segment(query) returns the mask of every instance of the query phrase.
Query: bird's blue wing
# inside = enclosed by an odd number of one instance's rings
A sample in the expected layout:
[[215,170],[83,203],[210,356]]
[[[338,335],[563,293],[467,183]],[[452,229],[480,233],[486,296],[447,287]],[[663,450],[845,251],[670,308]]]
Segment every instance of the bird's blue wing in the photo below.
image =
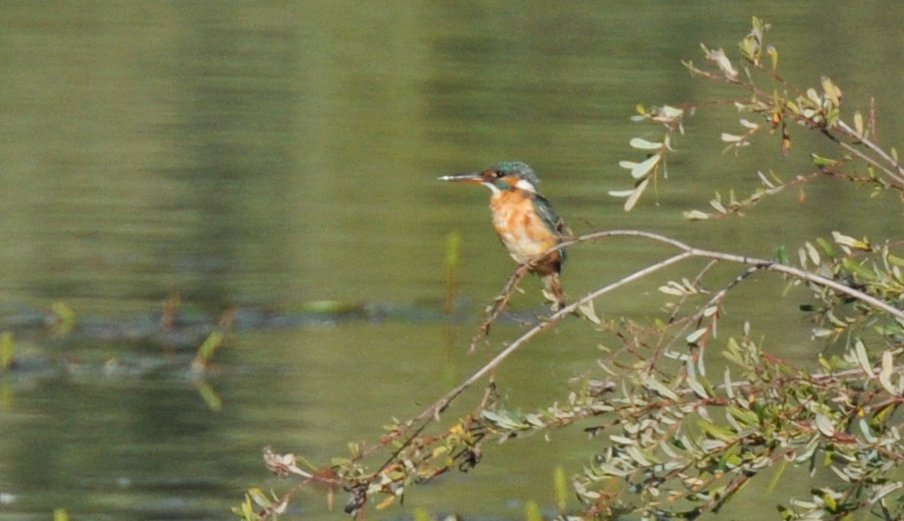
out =
[[[533,201],[538,214],[541,218],[549,230],[561,238],[565,235],[565,222],[555,211],[547,199],[541,195],[535,194]],[[560,250],[562,261],[564,261],[566,256],[564,248]]]

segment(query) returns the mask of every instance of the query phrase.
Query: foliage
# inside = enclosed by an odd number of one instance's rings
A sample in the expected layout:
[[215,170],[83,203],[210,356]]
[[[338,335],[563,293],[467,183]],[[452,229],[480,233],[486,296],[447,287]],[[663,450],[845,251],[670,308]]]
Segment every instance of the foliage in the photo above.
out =
[[[882,520],[904,517],[899,466],[904,460],[899,408],[904,398],[904,379],[899,371],[904,342],[904,280],[899,243],[854,238],[837,231],[830,241],[818,237],[802,245],[794,261],[781,249],[775,259],[757,259],[730,253],[703,250],[666,237],[642,231],[616,230],[593,233],[567,241],[567,245],[616,236],[638,237],[672,246],[678,253],[593,292],[526,331],[478,372],[415,418],[394,422],[373,446],[351,445],[351,456],[333,461],[333,466],[308,472],[297,467],[294,455],[264,454],[269,468],[277,474],[299,476],[296,486],[279,496],[252,489],[236,513],[246,520],[276,518],[299,489],[315,482],[348,492],[347,513],[359,514],[373,498],[381,508],[404,496],[410,487],[452,470],[468,471],[478,465],[489,441],[511,440],[567,427],[584,429],[599,452],[593,461],[570,479],[582,507],[569,513],[559,506],[563,517],[608,519],[631,511],[645,519],[693,518],[720,510],[753,479],[781,479],[787,465],[832,478],[811,486],[811,495],[774,506],[782,519],[839,519],[861,509]],[[702,48],[708,65],[684,64],[696,77],[726,85],[740,93],[737,98],[677,106],[639,107],[636,121],[665,126],[661,141],[634,138],[630,146],[649,155],[641,160],[621,162],[635,181],[632,189],[612,194],[626,198],[625,209],[635,208],[648,186],[665,173],[666,161],[688,118],[700,110],[730,106],[741,113],[740,132],[725,132],[721,138],[728,150],[742,150],[763,134],[776,135],[778,148],[788,152],[795,128],[818,133],[834,146],[834,157],[813,156],[813,171],[785,181],[775,174],[757,173],[760,186],[745,198],[718,196],[709,203],[714,211],[685,213],[689,220],[723,218],[751,212],[760,201],[820,178],[841,179],[883,190],[904,191],[904,172],[893,149],[886,151],[875,140],[875,113],[854,113],[852,124],[843,119],[841,88],[825,77],[818,88],[797,89],[777,73],[779,51],[764,42],[768,26],[754,17],[752,30],[740,43],[740,60],[734,62],[723,49]],[[600,356],[599,369],[560,401],[528,414],[507,410],[497,394],[491,372],[515,351],[580,308],[591,327],[611,335],[621,344]],[[842,343],[842,355],[818,360],[818,373],[802,369],[761,348],[750,322],[720,346],[713,346],[725,303],[752,272],[772,272],[812,293],[813,303],[802,307],[814,317],[813,337]],[[704,268],[660,287],[671,314],[647,324],[624,319],[600,324],[588,306],[596,299],[631,282],[692,259],[707,259]],[[483,397],[469,413],[454,419],[443,415],[450,403],[486,376],[488,383]],[[522,265],[510,280],[473,342],[480,342],[528,267]],[[736,278],[714,293],[703,290],[715,265],[741,266]],[[710,374],[706,361],[718,350],[729,363],[722,374]]]

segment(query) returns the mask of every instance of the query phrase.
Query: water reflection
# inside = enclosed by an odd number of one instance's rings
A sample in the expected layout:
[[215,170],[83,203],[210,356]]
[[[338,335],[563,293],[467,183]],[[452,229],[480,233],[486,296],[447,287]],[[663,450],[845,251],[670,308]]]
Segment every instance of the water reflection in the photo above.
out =
[[[699,41],[730,47],[747,29],[750,12],[732,6],[698,7],[671,2],[543,3],[472,2],[396,4],[225,1],[110,5],[97,2],[6,5],[0,23],[2,71],[0,161],[6,204],[0,207],[0,279],[7,318],[22,310],[34,311],[40,322],[17,337],[18,349],[37,364],[33,378],[2,377],[0,491],[15,498],[2,511],[28,516],[66,506],[82,518],[220,515],[249,485],[267,482],[258,455],[265,444],[304,453],[320,463],[343,453],[346,440],[375,437],[382,422],[416,412],[480,362],[447,347],[448,332],[435,316],[445,297],[443,250],[446,233],[460,229],[462,241],[461,295],[473,318],[509,276],[512,265],[486,225],[485,194],[440,187],[434,178],[512,158],[529,162],[544,179],[543,189],[576,231],[621,226],[673,233],[693,242],[767,257],[775,247],[846,226],[856,235],[897,230],[897,221],[863,214],[834,187],[808,193],[810,201],[835,201],[813,230],[788,230],[793,214],[775,212],[752,234],[747,221],[711,222],[689,230],[674,210],[702,207],[713,189],[730,187],[764,157],[783,173],[807,170],[810,157],[783,158],[770,148],[735,157],[678,153],[671,164],[673,178],[659,196],[628,216],[604,193],[629,183],[616,164],[630,153],[625,143],[640,130],[626,121],[636,103],[696,99],[712,93],[688,79],[677,60],[697,57]],[[875,93],[884,109],[894,108],[898,54],[888,51],[902,20],[889,1],[830,8],[812,1],[795,4],[763,2],[760,14],[777,25],[774,36],[804,80],[830,74],[854,101]],[[44,323],[53,302],[64,299],[76,312],[83,328],[161,327],[150,318],[172,294],[197,310],[211,327],[233,306],[279,310],[274,316],[291,317],[301,303],[328,300],[404,311],[346,321],[253,327],[230,336],[209,383],[224,403],[221,413],[207,407],[194,380],[181,373],[207,329],[184,340],[185,350],[163,351],[158,336],[95,335],[58,337]],[[507,502],[512,498],[547,500],[551,469],[538,468],[540,445],[505,449],[515,468],[488,465],[452,486],[418,489],[408,500],[437,510],[520,516]],[[563,325],[554,368],[544,340],[513,363],[503,382],[515,395],[540,400],[562,394],[553,377],[537,388],[531,374],[570,376],[596,355],[577,331]],[[604,243],[574,249],[563,277],[568,290],[578,294],[662,254],[647,244]],[[650,311],[654,283],[606,301],[602,313],[644,315]],[[786,318],[789,311],[771,306],[775,282],[750,285],[747,302],[765,317]],[[704,148],[726,122],[700,118],[681,146]],[[77,370],[104,367],[111,359],[127,367],[164,367],[136,378]],[[514,301],[520,311],[537,309],[535,285]],[[463,345],[476,318],[451,326]],[[897,120],[892,112],[882,123],[883,136],[897,135]],[[312,495],[307,508],[324,516],[321,499]],[[515,331],[513,325],[493,331],[500,341]],[[577,470],[587,454],[566,454]],[[725,175],[720,184],[701,173]]]

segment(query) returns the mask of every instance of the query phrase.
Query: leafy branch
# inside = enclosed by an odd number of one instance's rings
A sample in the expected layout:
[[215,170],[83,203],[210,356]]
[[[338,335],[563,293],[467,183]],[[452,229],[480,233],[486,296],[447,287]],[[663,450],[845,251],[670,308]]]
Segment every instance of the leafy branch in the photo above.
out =
[[[727,146],[725,150],[739,150],[749,146],[756,135],[765,130],[781,136],[781,149],[786,154],[791,150],[792,138],[788,124],[793,123],[821,133],[840,149],[837,157],[812,156],[816,171],[785,182],[775,174],[757,173],[761,186],[746,199],[739,201],[732,195],[726,205],[719,194],[709,203],[717,212],[709,213],[696,210],[685,213],[686,218],[693,220],[716,218],[745,212],[766,197],[775,195],[791,186],[807,183],[823,176],[832,176],[875,184],[878,189],[890,188],[904,192],[904,170],[894,148],[887,152],[874,140],[876,115],[874,104],[870,108],[867,126],[861,113],[855,111],[852,125],[841,118],[842,90],[827,77],[822,78],[819,88],[798,89],[777,73],[779,54],[776,48],[763,42],[769,25],[754,17],[752,30],[739,44],[743,64],[740,71],[722,48],[714,50],[703,46],[704,58],[712,65],[709,69],[698,67],[691,60],[683,63],[692,75],[739,89],[747,95],[733,99],[713,100],[676,106],[665,105],[648,109],[640,105],[633,121],[658,123],[666,127],[661,142],[634,137],[630,142],[631,147],[650,154],[642,161],[621,161],[621,166],[629,170],[635,182],[633,189],[613,191],[609,195],[626,198],[625,211],[633,209],[650,183],[666,172],[665,157],[673,148],[674,135],[684,133],[685,120],[702,108],[714,106],[732,106],[739,112],[752,115],[751,119],[739,118],[742,133],[722,132],[721,139]],[[865,163],[867,175],[853,175],[842,168],[847,166],[853,168],[856,163]],[[764,55],[771,58],[768,65],[764,63]]]

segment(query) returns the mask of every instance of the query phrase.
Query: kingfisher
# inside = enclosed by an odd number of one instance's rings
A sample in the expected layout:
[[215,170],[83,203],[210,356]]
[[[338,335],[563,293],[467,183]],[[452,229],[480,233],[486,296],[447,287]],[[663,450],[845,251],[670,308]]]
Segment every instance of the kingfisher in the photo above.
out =
[[564,307],[565,301],[559,278],[566,256],[564,248],[549,251],[562,243],[565,232],[565,222],[553,209],[550,203],[538,190],[539,179],[528,164],[517,161],[504,161],[481,171],[457,175],[442,176],[438,180],[482,184],[491,190],[490,206],[494,228],[513,260],[520,265],[531,263],[530,272],[539,275],[556,311]]

